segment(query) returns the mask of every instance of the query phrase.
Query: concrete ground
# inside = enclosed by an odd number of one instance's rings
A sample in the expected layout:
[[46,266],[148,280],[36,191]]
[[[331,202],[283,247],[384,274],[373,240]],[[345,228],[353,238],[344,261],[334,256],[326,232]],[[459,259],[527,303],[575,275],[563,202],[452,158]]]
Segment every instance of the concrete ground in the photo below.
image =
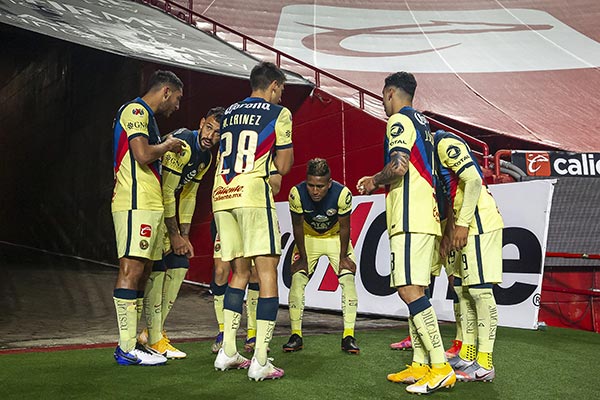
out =
[[[3,277],[0,282],[0,350],[7,349],[72,345],[90,345],[116,342],[118,338],[112,292],[117,274],[117,268],[80,260],[11,247],[0,245],[0,269]],[[166,322],[166,328],[172,340],[212,340],[218,331],[214,313],[212,296],[206,287],[184,283],[176,303]],[[341,333],[343,329],[341,313],[323,312],[305,310],[303,329],[305,335],[319,333]],[[356,325],[357,336],[360,344],[360,330],[387,328],[398,328],[400,337],[406,333],[406,321],[397,319],[377,318],[359,315]],[[279,311],[275,335],[288,336],[290,327],[288,309],[282,307]],[[246,330],[240,329],[239,334],[244,335]],[[241,326],[245,328],[245,319]]]

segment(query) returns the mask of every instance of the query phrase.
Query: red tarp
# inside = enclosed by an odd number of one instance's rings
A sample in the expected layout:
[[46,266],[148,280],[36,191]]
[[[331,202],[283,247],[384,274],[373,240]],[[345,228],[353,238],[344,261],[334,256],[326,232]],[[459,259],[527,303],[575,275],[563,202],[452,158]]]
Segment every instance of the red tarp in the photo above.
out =
[[[352,2],[339,0],[295,1],[194,0],[194,10],[312,64],[377,93],[381,92],[383,79],[391,72],[402,70],[414,72],[419,82],[415,104],[418,108],[488,130],[548,147],[585,152],[600,150],[600,136],[595,132],[599,129],[600,91],[600,3],[596,0],[575,0],[571,1],[475,0],[466,1],[426,0]],[[335,94],[343,94],[342,88],[326,87]]]

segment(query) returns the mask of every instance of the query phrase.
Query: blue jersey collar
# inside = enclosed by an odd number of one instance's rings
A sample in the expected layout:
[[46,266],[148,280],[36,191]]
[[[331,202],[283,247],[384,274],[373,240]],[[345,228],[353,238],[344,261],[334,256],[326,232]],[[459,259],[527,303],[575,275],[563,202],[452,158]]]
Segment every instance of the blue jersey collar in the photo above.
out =
[[260,97],[247,97],[247,98],[242,101],[244,102],[266,102],[266,100]]

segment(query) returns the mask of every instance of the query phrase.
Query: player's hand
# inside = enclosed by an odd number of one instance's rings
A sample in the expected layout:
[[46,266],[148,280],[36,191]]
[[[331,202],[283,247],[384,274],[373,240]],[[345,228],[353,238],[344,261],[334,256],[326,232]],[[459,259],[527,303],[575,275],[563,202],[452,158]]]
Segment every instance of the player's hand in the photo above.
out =
[[177,153],[181,153],[184,143],[183,141],[174,137],[172,137],[174,136],[170,134],[166,136],[165,144],[168,150],[166,151],[169,151]]
[[307,260],[302,258],[298,258],[297,260],[293,262],[290,268],[291,275],[292,275],[302,270],[308,275],[308,265]]
[[356,265],[354,261],[348,256],[346,256],[340,258],[339,266],[340,274],[343,269],[347,270],[353,273],[354,275],[356,272]]
[[446,278],[448,278],[449,286],[453,292],[454,290],[455,292],[454,288],[454,281],[455,277],[454,275],[450,275]]
[[361,178],[358,182],[356,187],[359,193],[363,195],[369,195],[378,188],[372,176],[366,176]]
[[441,240],[440,242],[440,246],[439,253],[443,260],[445,260],[448,256],[451,250],[452,245],[452,241],[450,237],[448,235],[444,235]]
[[177,255],[185,255],[188,251],[188,246],[184,238],[179,234],[173,234],[175,235],[170,235],[171,246],[173,250],[173,252]]
[[187,249],[185,255],[189,258],[195,257],[194,256],[194,249],[189,239],[189,236],[182,235],[182,237],[186,243]]
[[468,235],[468,227],[465,227],[457,225],[454,228],[454,232],[452,242],[452,250],[461,250],[467,245]]

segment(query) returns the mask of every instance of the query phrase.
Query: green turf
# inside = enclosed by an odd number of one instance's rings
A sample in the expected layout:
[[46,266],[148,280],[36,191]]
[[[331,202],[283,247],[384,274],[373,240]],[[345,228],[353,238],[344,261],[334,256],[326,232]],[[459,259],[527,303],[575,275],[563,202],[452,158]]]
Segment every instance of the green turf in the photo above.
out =
[[[271,344],[275,364],[285,369],[287,375],[279,381],[249,382],[245,371],[216,372],[213,368],[214,357],[210,352],[210,342],[182,343],[177,346],[188,353],[188,359],[170,362],[164,367],[124,367],[116,365],[112,357],[112,349],[103,349],[0,355],[0,399],[174,399],[240,399],[283,400],[387,399],[410,398],[403,385],[386,382],[386,374],[400,369],[411,360],[412,351],[389,351],[389,343],[405,336],[405,330],[383,330],[356,333],[362,353],[357,357],[340,352],[340,337],[336,335],[319,335],[305,337],[305,349],[297,353],[282,353],[281,346],[288,338],[276,336]],[[435,398],[472,399],[600,399],[598,356],[600,352],[600,335],[588,332],[556,328],[540,331],[499,328],[494,358],[498,378],[492,383],[457,383],[453,389],[432,394]],[[442,326],[442,332],[448,343],[453,336],[453,326]]]

